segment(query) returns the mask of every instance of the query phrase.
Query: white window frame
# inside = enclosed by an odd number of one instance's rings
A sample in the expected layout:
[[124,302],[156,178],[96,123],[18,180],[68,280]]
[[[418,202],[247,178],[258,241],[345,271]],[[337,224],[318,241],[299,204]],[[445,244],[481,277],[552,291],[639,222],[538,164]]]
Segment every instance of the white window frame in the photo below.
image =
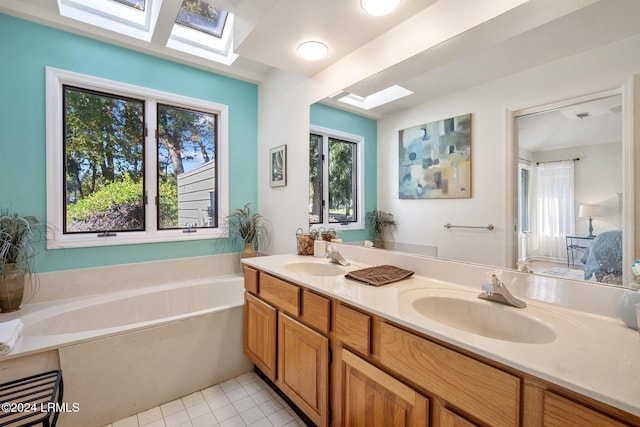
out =
[[[53,68],[46,67],[46,117],[47,131],[46,135],[47,195],[47,249],[106,246],[178,241],[186,241],[228,237],[228,228],[224,226],[223,222],[229,211],[228,200],[229,191],[228,168],[228,106],[188,97]],[[64,208],[64,183],[63,84],[132,98],[140,98],[145,100],[145,122],[147,129],[145,140],[145,177],[147,201],[145,208],[145,231],[137,231],[114,233],[116,236],[98,237],[99,233],[63,234]],[[186,233],[181,229],[158,230],[156,201],[157,189],[157,143],[154,130],[157,122],[157,103],[218,114],[217,166],[216,173],[219,179],[216,191],[218,211],[218,226],[214,228],[198,228]]]
[[[337,231],[360,230],[365,229],[365,204],[364,195],[365,191],[364,184],[364,153],[365,139],[362,135],[357,135],[319,126],[310,125],[310,133],[318,134],[323,136],[323,154],[325,161],[322,162],[323,174],[323,193],[322,197],[326,202],[323,207],[323,223],[309,225],[313,227],[323,227],[327,230],[331,228]],[[357,216],[356,221],[345,224],[329,222],[329,206],[328,163],[329,159],[328,146],[328,138],[334,138],[350,142],[356,144],[356,185],[357,189],[356,193],[356,208]]]

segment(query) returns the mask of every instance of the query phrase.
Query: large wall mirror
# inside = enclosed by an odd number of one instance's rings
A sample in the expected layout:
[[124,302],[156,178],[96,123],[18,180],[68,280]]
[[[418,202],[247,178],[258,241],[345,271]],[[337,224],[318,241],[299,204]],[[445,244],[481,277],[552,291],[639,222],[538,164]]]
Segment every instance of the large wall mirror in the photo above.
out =
[[563,106],[545,106],[515,114],[515,148],[513,152],[517,153],[517,233],[514,237],[519,267],[542,274],[619,286],[624,284],[623,252],[625,233],[624,205],[627,201],[624,192],[623,107],[621,94],[604,94],[590,97],[586,100],[565,102]]

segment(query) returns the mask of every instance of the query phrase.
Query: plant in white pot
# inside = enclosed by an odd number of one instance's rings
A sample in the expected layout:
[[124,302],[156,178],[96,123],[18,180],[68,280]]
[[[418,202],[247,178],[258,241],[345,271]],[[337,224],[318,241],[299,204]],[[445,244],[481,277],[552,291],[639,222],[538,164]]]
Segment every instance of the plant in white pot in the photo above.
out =
[[264,225],[265,221],[263,216],[257,212],[253,212],[250,207],[250,203],[247,203],[244,207],[235,209],[226,219],[230,232],[231,239],[239,240],[243,243],[244,247],[241,253],[241,258],[255,257],[256,253],[254,245],[259,245],[264,243],[268,235],[267,230]]
[[40,223],[35,216],[21,216],[15,212],[11,214],[6,211],[0,211],[0,311],[7,312],[18,310],[23,300],[25,281],[27,277],[31,278],[33,260],[35,253],[33,246],[34,240],[38,238],[40,230]]

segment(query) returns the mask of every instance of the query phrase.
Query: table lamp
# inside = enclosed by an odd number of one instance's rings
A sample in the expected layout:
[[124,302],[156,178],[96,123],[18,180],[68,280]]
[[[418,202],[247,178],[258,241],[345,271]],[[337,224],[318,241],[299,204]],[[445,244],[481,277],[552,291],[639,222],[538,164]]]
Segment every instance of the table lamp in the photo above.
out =
[[588,217],[589,223],[589,230],[588,228],[589,233],[588,237],[595,237],[594,233],[593,235],[592,217],[600,217],[600,205],[580,205],[579,210],[579,217]]

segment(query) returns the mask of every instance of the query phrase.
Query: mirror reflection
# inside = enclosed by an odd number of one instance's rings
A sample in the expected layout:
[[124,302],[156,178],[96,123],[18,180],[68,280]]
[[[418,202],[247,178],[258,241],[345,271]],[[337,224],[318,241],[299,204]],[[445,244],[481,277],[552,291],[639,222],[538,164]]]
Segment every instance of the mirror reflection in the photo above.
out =
[[543,274],[616,285],[622,285],[622,216],[623,200],[621,95],[616,95],[551,110],[537,112],[516,117],[518,157],[518,227],[517,246],[519,267]]

